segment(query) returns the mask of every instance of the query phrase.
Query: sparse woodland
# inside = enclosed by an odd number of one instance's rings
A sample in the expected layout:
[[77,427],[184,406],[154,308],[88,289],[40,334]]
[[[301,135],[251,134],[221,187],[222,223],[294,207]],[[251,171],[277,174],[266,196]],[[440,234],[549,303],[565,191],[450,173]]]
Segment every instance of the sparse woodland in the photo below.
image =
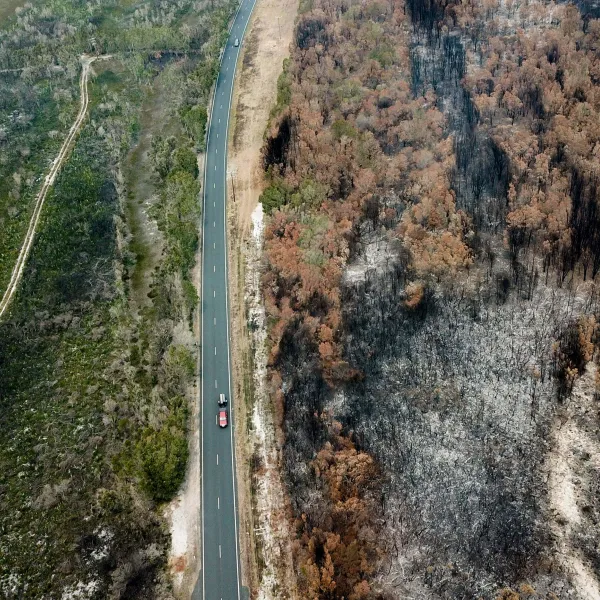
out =
[[[592,541],[598,534],[597,472],[583,467],[577,494],[577,528],[558,519],[549,486],[557,430],[573,418],[574,388],[597,358],[598,274],[600,267],[600,200],[598,182],[600,71],[598,40],[600,22],[587,4],[482,0],[455,2],[311,0],[302,3],[290,58],[284,66],[262,156],[268,185],[261,199],[270,218],[265,232],[263,292],[269,318],[270,388],[280,432],[283,467],[296,519],[295,555],[299,584],[309,598],[545,598],[586,597],[568,557],[576,556],[591,585],[600,590],[599,554]],[[598,431],[597,410],[577,416],[581,430]],[[587,393],[590,402],[597,401],[598,379]]]
[[32,201],[77,111],[81,53],[113,55],[110,59],[95,61],[89,85],[90,109],[86,122],[48,197],[20,288],[0,326],[0,597],[40,599],[172,598],[166,566],[169,537],[163,514],[164,503],[174,497],[184,478],[188,453],[188,417],[196,366],[192,323],[198,296],[191,277],[199,241],[200,187],[197,154],[203,148],[209,98],[234,2],[161,2],[64,2],[25,4],[0,29],[0,290],[5,285],[29,219]]

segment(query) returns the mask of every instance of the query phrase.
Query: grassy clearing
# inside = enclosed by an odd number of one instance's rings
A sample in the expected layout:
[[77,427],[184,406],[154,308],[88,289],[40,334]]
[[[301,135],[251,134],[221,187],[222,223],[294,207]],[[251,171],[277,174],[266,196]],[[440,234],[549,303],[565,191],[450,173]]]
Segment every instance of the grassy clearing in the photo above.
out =
[[24,4],[23,0],[0,0],[0,21],[3,21],[8,18],[14,14],[16,8]]

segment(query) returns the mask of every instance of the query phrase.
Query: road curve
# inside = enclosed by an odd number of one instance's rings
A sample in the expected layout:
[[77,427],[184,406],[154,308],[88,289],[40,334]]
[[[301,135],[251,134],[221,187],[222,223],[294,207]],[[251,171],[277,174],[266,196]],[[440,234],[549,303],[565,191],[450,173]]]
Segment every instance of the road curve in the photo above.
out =
[[80,79],[80,109],[62,145],[58,155],[53,162],[50,170],[36,198],[33,212],[27,232],[12,273],[11,278],[0,302],[0,319],[7,309],[19,285],[28,256],[32,246],[42,210],[48,191],[52,186],[61,167],[68,156],[73,142],[80,130],[86,115],[89,101],[87,85],[90,65],[98,57],[91,57],[83,56],[82,61],[82,71]]
[[[230,30],[229,37],[222,55],[220,70],[215,88],[208,131],[204,178],[203,214],[201,317],[202,341],[201,451],[202,461],[202,547],[201,596],[203,600],[240,600],[241,589],[234,451],[234,401],[232,394],[230,362],[226,219],[227,138],[234,79],[241,44],[254,4],[256,0],[242,0]],[[217,425],[218,407],[217,400],[221,392],[228,398],[229,427],[223,430]],[[240,46],[234,46],[237,38]]]

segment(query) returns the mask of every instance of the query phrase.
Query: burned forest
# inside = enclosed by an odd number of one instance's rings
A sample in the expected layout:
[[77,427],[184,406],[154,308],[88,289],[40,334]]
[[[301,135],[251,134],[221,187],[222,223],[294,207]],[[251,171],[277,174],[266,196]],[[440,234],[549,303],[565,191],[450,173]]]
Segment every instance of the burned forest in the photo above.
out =
[[262,155],[267,184],[261,199],[266,214],[262,288],[268,321],[269,387],[279,437],[281,464],[293,511],[295,565],[300,589],[308,599],[599,598],[600,590],[598,470],[600,466],[597,284],[600,267],[600,22],[596,4],[528,0],[306,0],[302,2],[289,59],[285,61]]

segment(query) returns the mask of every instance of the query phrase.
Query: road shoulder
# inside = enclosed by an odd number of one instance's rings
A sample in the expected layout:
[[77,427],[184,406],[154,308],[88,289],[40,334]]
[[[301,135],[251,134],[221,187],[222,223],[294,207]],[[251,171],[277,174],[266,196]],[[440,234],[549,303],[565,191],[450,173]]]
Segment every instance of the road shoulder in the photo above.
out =
[[264,185],[261,164],[261,149],[271,107],[275,104],[278,77],[281,72],[283,60],[288,56],[299,0],[258,0],[243,45],[233,95],[228,156],[228,222],[230,306],[233,378],[238,409],[236,413],[236,452],[240,529],[240,542],[243,584],[251,589],[252,597],[271,598],[295,597],[295,585],[291,555],[291,535],[288,531],[286,495],[277,465],[278,457],[274,436],[269,435],[270,410],[261,363],[267,359],[261,351],[260,333],[248,326],[249,314],[261,308],[258,286],[260,275],[260,238],[252,235],[252,223],[259,197]]

